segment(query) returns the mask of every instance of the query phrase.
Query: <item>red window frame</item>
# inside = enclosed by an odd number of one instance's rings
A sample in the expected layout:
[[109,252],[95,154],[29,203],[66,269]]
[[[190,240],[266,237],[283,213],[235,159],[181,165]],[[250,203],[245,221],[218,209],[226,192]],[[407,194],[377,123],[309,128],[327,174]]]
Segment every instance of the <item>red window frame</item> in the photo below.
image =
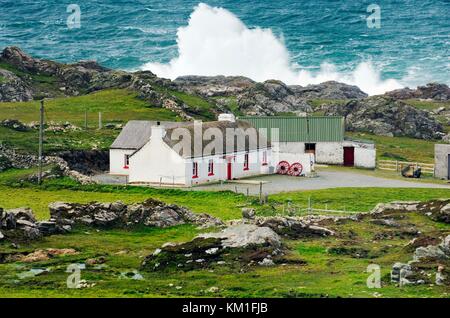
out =
[[213,159],[210,159],[208,163],[208,176],[213,176],[214,174],[214,164]]
[[192,171],[192,176],[193,180],[194,178],[198,178],[198,164],[197,162],[193,162]]
[[123,168],[125,169],[129,169],[129,161],[130,155],[126,154],[124,156],[124,164]]
[[264,166],[268,165],[267,158],[267,151],[265,151],[263,152],[262,161],[262,165]]
[[244,170],[249,170],[249,155],[247,152],[244,157]]

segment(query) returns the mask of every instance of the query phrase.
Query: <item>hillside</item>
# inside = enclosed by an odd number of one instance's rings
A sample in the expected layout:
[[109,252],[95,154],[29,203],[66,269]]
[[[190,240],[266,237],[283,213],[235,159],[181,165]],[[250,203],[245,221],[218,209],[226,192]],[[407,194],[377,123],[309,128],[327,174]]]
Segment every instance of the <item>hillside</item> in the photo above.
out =
[[[123,124],[131,119],[178,120],[204,119],[213,120],[220,112],[232,112],[238,115],[338,115],[346,117],[348,135],[355,138],[370,139],[379,143],[379,157],[412,160],[432,161],[432,144],[442,139],[447,140],[450,120],[450,90],[446,85],[432,84],[413,90],[407,89],[391,92],[384,95],[369,97],[357,87],[335,82],[329,82],[305,87],[284,85],[281,81],[270,80],[260,84],[244,77],[215,77],[185,76],[172,81],[159,78],[150,72],[129,72],[107,69],[90,60],[71,64],[66,64],[33,58],[16,47],[4,48],[0,56],[0,141],[12,147],[33,152],[37,149],[37,123],[39,116],[39,100],[47,97],[45,117],[50,129],[46,136],[46,150],[50,152],[75,149],[107,149]],[[103,130],[97,130],[99,111],[102,115]],[[417,145],[412,148],[408,151],[410,145]]]

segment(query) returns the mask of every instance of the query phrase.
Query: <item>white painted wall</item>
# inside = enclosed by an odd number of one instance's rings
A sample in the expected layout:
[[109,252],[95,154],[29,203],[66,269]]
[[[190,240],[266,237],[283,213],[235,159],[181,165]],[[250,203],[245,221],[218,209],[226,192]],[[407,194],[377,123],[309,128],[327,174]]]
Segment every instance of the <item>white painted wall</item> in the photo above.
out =
[[[372,168],[376,168],[376,150],[374,144],[365,143],[353,141],[345,141],[343,142],[317,142],[316,144],[315,163],[324,164],[329,164],[342,165],[344,162],[344,147],[355,147],[355,167]],[[298,155],[305,154],[305,143],[301,142],[273,142],[272,147],[274,163],[274,167],[280,161],[284,160],[291,163],[292,155]],[[303,157],[298,160],[305,160]]]
[[125,155],[130,155],[135,151],[131,149],[126,150],[122,149],[110,149],[110,174],[119,175],[129,175],[129,169],[124,169],[125,163]]
[[331,164],[342,165],[344,160],[343,159],[344,154],[343,151],[343,147],[342,143],[338,142],[317,142],[316,145],[316,163],[325,164]]
[[[261,148],[261,150],[249,152],[249,161],[248,170],[244,170],[245,152],[241,152],[231,155],[226,155],[226,159],[223,159],[223,155],[217,156],[210,156],[201,158],[187,159],[186,162],[186,185],[194,185],[213,182],[217,182],[221,180],[227,180],[228,174],[227,170],[228,168],[228,162],[231,162],[232,168],[232,178],[236,179],[259,175],[264,174],[268,174],[270,171],[270,164],[271,153],[270,149],[265,150]],[[208,165],[211,158],[214,162],[214,175],[208,175]],[[194,179],[192,175],[193,171],[193,162],[197,162],[198,166],[198,177]],[[268,165],[263,165],[263,151],[267,151]]]
[[162,140],[161,134],[163,133],[163,128],[159,128],[152,130],[152,136],[149,142],[145,145],[130,158],[129,175],[129,183],[139,183],[143,182],[148,183],[158,183],[160,182],[168,184],[184,185],[186,182],[186,172],[184,160]]

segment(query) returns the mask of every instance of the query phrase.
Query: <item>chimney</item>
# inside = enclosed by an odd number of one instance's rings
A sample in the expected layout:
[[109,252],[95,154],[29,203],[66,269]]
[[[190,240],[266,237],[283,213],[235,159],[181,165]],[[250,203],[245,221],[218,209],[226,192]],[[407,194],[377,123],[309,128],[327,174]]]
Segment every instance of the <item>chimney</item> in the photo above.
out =
[[223,113],[218,116],[218,121],[224,121],[235,122],[236,120],[234,115],[233,114]]
[[152,126],[151,129],[151,138],[160,139],[162,139],[163,138],[165,134],[165,130],[163,126],[159,125],[155,126]]

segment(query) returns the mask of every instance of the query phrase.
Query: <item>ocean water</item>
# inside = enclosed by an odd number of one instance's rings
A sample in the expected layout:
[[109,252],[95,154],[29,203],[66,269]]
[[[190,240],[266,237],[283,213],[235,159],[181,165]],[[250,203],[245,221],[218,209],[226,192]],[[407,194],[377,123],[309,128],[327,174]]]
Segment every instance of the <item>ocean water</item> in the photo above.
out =
[[[172,78],[186,74],[209,75],[244,75],[259,81],[274,78],[293,84],[303,85],[329,80],[338,80],[359,86],[371,95],[404,86],[412,87],[434,81],[450,84],[450,0],[381,0],[359,1],[318,0],[251,0],[214,0],[202,2],[189,0],[111,0],[107,1],[53,0],[0,0],[0,47],[16,45],[36,56],[67,62],[72,62],[84,59],[93,59],[108,67],[130,70],[149,69],[161,76]],[[367,10],[370,4],[377,4],[380,9],[380,28],[369,28],[367,21],[369,14]],[[80,9],[80,28],[70,28],[66,21],[72,13],[67,11],[68,4],[77,4]]]

